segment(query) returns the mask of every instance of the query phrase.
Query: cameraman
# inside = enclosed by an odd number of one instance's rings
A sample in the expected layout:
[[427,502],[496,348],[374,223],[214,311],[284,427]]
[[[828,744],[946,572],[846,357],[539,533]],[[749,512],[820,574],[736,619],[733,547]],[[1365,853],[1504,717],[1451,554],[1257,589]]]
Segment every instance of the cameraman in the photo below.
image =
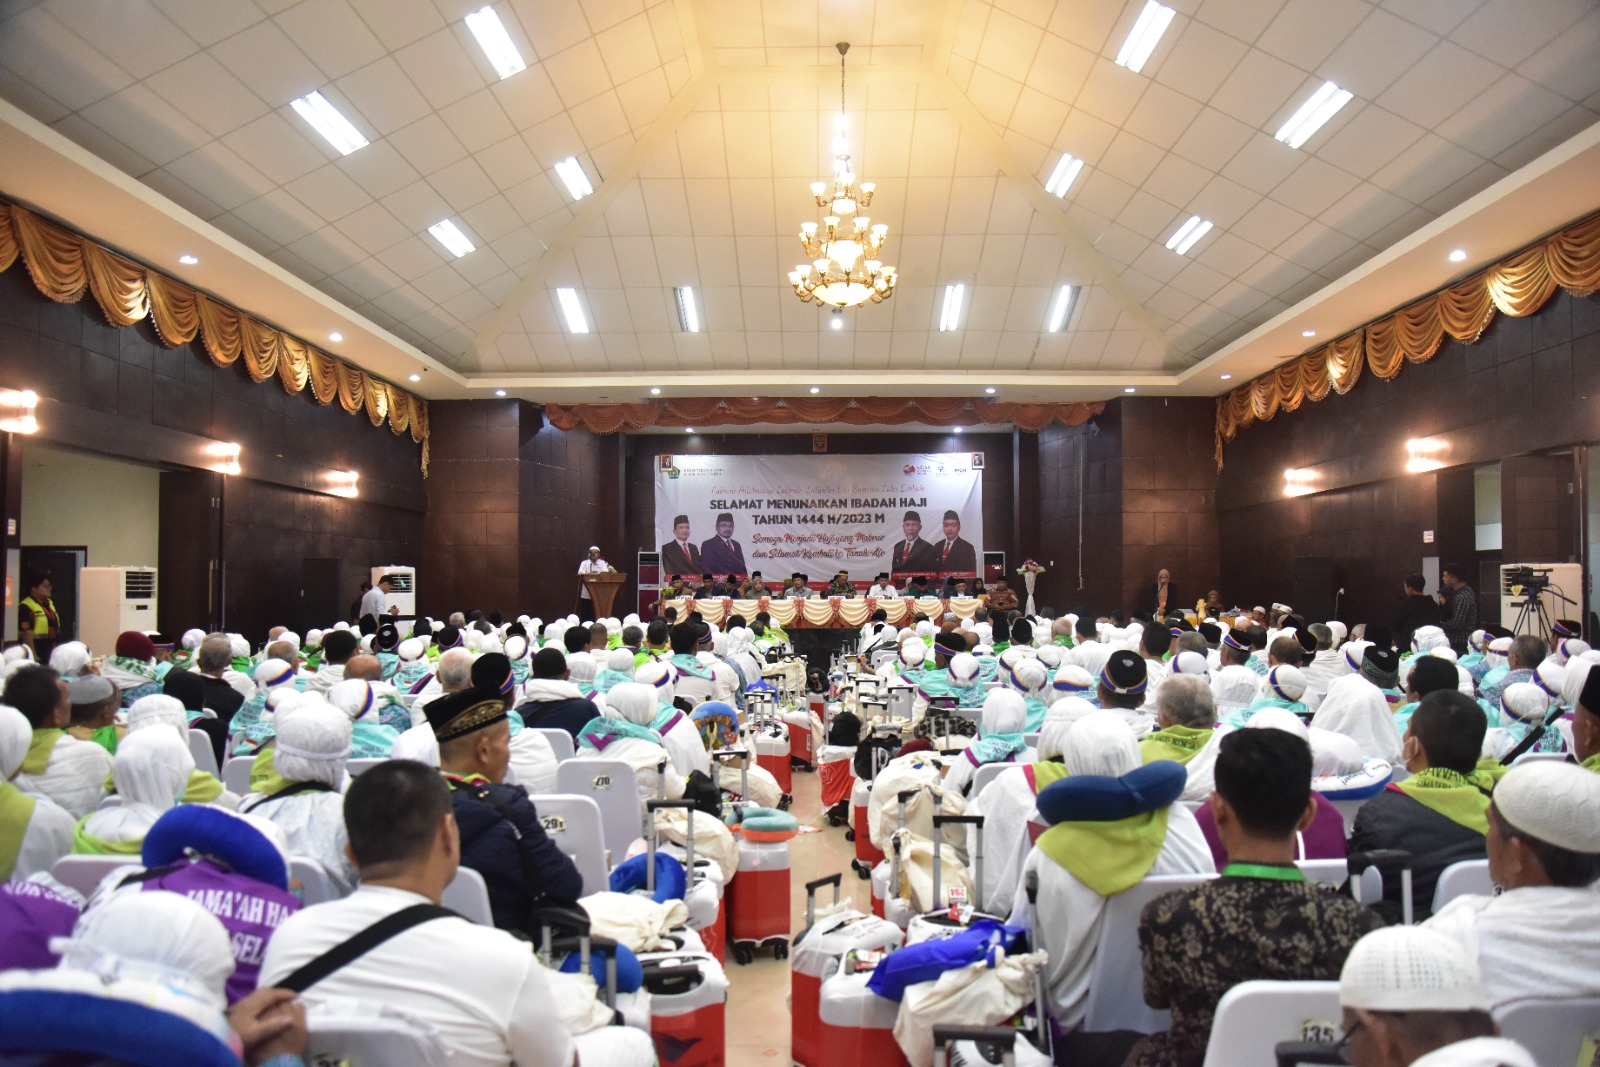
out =
[[1468,638],[1478,624],[1478,610],[1475,592],[1467,583],[1468,572],[1462,564],[1450,564],[1443,567],[1441,584],[1444,588],[1437,596],[1442,609],[1441,625],[1448,637],[1452,648],[1459,654],[1464,654],[1468,647]]

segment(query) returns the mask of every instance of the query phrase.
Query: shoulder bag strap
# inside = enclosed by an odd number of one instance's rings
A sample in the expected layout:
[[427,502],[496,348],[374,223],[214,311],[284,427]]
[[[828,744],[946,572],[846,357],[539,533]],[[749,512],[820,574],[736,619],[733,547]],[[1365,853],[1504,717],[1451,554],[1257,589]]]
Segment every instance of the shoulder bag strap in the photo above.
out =
[[459,916],[449,909],[429,903],[410,906],[381,919],[296,970],[274,985],[279,988],[301,993],[397,935],[413,927],[435,919]]

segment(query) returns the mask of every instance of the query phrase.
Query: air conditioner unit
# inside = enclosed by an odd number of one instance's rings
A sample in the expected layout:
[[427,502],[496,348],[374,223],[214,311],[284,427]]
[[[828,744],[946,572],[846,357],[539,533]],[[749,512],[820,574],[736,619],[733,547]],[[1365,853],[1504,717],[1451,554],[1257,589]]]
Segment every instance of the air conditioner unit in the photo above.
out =
[[415,566],[392,565],[372,567],[369,580],[375,587],[379,580],[386,575],[392,578],[393,583],[387,597],[390,608],[397,608],[400,615],[407,616],[416,614],[416,570]]
[[126,631],[153,632],[157,630],[157,569],[152,567],[84,567],[79,573],[80,637],[97,657],[113,655],[117,636]]
[[1579,563],[1507,563],[1500,566],[1501,625],[1519,634],[1531,634],[1549,640],[1551,629],[1537,621],[1536,607],[1531,605],[1527,593],[1526,580],[1530,572],[1537,582],[1547,582],[1547,587],[1537,595],[1549,621],[1565,618],[1580,618],[1584,615],[1582,569]]

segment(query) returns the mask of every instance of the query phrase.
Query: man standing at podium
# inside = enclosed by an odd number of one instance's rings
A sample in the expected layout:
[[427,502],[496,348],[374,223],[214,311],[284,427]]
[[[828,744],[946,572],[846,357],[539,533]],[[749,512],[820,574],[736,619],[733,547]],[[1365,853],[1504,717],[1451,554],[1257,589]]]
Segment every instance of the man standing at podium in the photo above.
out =
[[701,554],[698,546],[689,541],[690,531],[690,522],[687,515],[681,514],[674,518],[673,531],[674,539],[661,546],[660,564],[663,571],[667,573],[697,574],[702,573]]
[[733,540],[734,520],[730,512],[724,512],[717,515],[715,522],[716,535],[703,542],[700,547],[702,565],[705,571],[718,575],[747,575],[748,571],[740,543]]
[[578,570],[580,581],[580,588],[578,608],[578,616],[585,621],[593,621],[595,617],[592,598],[587,585],[583,583],[583,576],[587,575],[608,573],[612,568],[601,556],[599,546],[589,546],[587,558],[580,563]]

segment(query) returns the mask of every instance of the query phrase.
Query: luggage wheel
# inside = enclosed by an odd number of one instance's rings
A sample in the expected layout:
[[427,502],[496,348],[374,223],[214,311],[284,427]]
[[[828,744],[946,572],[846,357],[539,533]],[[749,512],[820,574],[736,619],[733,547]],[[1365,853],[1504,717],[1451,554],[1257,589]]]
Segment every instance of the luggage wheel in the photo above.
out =
[[871,865],[866,864],[859,860],[856,860],[852,862],[852,867],[856,872],[859,879],[864,880],[870,880],[872,871]]
[[776,960],[783,960],[788,958],[789,954],[789,946],[786,940],[773,943],[773,958]]
[[[855,842],[855,832],[853,828],[848,828],[845,837],[846,841],[851,842]],[[838,824],[839,825],[848,825],[847,820]]]
[[781,794],[778,804],[779,811],[787,811],[794,800],[790,794]]
[[735,943],[732,948],[734,957],[736,962],[741,965],[748,965],[754,960],[754,950],[753,946],[747,943]]

